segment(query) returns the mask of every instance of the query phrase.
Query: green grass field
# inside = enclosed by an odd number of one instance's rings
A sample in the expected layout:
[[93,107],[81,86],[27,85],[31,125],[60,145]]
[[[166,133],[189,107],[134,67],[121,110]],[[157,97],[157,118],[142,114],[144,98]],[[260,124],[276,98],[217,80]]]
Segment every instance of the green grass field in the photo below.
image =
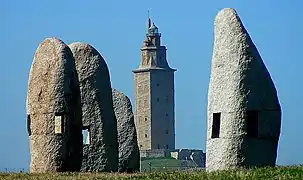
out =
[[141,171],[144,172],[153,172],[158,171],[156,172],[163,171],[176,171],[182,169],[189,169],[197,167],[197,165],[192,161],[181,160],[177,160],[173,158],[141,158]]
[[171,180],[198,180],[205,179],[209,180],[214,179],[235,180],[258,179],[264,179],[283,180],[296,179],[300,180],[303,179],[303,166],[295,166],[291,167],[264,168],[244,170],[240,170],[220,171],[216,172],[208,173],[204,171],[188,172],[165,172],[143,173],[132,174],[104,173],[63,173],[41,174],[15,173],[0,173],[0,179],[3,180],[28,179],[49,180],[57,179],[60,180],[76,180],[83,179],[85,180],[90,179],[94,180],[101,179],[105,179],[128,180],[132,179],[153,180]]

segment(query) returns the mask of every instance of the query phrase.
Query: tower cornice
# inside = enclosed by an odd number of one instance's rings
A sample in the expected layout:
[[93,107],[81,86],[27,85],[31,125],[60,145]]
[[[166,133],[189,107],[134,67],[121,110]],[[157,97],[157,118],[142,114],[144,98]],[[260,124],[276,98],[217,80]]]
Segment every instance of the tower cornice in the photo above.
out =
[[146,50],[155,50],[159,49],[163,50],[167,50],[168,49],[164,46],[157,47],[155,46],[143,46],[142,48],[141,46],[141,51]]
[[173,72],[177,71],[177,69],[167,68],[152,67],[150,68],[139,68],[132,71],[132,72],[137,73],[144,72],[159,71],[173,71]]

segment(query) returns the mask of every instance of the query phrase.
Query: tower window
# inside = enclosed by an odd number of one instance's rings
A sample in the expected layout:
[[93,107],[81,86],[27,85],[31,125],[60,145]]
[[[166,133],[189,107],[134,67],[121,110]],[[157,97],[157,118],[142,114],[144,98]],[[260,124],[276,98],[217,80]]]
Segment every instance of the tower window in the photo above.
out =
[[157,98],[157,102],[159,102],[159,98]]
[[157,83],[157,87],[159,87],[159,83]]
[[64,133],[64,115],[62,114],[56,113],[55,116],[55,134],[60,134]]
[[168,117],[168,113],[166,113],[166,117]]
[[145,121],[147,121],[147,117],[145,117]]
[[82,130],[83,140],[83,144],[90,144],[90,133],[89,126],[83,126]]
[[147,138],[147,134],[145,134],[145,138]]
[[27,128],[28,134],[30,137],[31,133],[31,121],[29,113],[27,116]]
[[212,133],[211,138],[219,138],[220,128],[220,123],[221,113],[213,113],[213,120],[212,129]]
[[160,149],[160,144],[158,144],[158,149]]
[[258,111],[247,111],[246,117],[247,125],[247,137],[250,138],[257,138],[258,136]]

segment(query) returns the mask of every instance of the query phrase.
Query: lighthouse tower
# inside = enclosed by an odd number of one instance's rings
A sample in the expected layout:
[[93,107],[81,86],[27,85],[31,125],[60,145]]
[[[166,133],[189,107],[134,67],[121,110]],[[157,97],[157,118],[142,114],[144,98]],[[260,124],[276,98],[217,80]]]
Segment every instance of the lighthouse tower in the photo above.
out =
[[152,23],[150,18],[148,18],[148,24],[146,36],[141,49],[141,61],[139,67],[133,71],[134,75],[135,101],[135,123],[137,131],[138,141],[140,150],[161,149],[175,149],[175,122],[174,99],[174,73],[176,70],[169,67],[166,57],[166,47],[161,45],[161,35],[156,25]]

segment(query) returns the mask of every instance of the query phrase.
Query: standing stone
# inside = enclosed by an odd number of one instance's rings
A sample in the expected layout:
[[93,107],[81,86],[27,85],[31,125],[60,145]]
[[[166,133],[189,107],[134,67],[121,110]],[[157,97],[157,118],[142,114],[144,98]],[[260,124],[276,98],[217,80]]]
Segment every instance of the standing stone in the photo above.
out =
[[83,153],[83,159],[81,171],[109,172],[113,171],[113,172],[117,171],[118,159],[117,127],[117,123],[113,107],[111,84],[108,68],[106,63],[98,51],[88,44],[76,42],[69,45],[74,56],[80,85],[82,107],[83,119],[82,117],[83,126],[82,131],[88,133],[84,140]]
[[137,140],[137,136],[131,102],[127,96],[115,89],[112,89],[113,100],[113,104],[115,113],[117,120],[118,140],[119,148],[119,153],[118,172],[127,172],[131,173],[134,172],[139,171],[140,167],[140,154],[138,145]]
[[81,118],[80,90],[73,56],[68,46],[64,44],[61,40],[54,38],[47,38],[41,43],[36,51],[29,75],[27,101],[27,129],[29,134],[31,159],[30,166],[30,172],[36,172],[79,171],[81,166],[82,152],[82,140],[81,129],[82,125]]
[[242,167],[247,168],[251,167],[274,166],[276,161],[278,140],[279,140],[281,121],[281,110],[274,84],[255,46],[234,9],[227,8],[220,11],[215,18],[214,39],[214,45],[208,94],[207,140],[206,167],[208,171]]

